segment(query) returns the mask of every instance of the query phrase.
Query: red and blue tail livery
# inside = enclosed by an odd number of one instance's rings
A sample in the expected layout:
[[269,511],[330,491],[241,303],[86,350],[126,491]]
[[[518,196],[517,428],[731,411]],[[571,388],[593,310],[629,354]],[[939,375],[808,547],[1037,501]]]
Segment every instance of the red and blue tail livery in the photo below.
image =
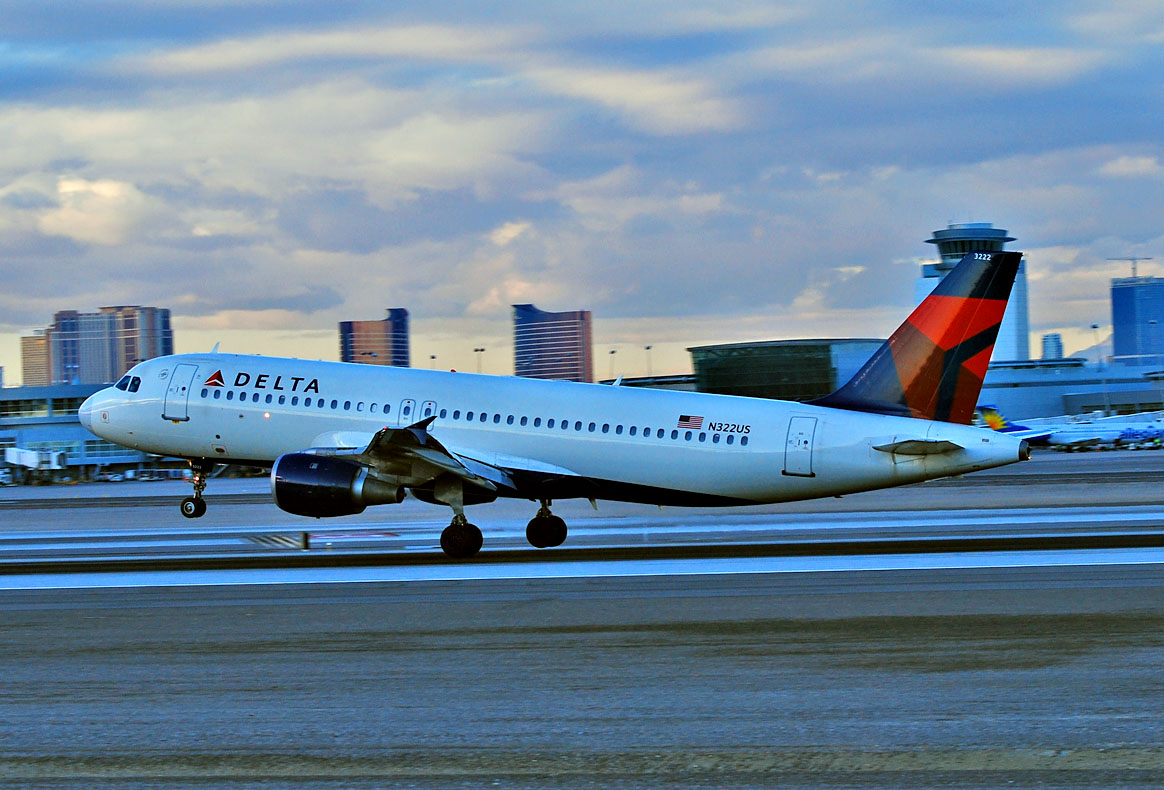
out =
[[815,401],[814,405],[964,424],[970,424],[1021,258],[1020,252],[970,252],[933,291],[849,382],[833,393]]

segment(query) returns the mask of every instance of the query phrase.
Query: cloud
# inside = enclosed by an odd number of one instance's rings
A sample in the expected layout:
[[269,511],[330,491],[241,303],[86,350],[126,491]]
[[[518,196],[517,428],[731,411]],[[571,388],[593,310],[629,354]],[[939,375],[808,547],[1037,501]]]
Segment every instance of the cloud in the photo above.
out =
[[172,51],[125,58],[123,68],[130,71],[144,70],[157,75],[170,76],[242,71],[284,65],[290,62],[325,59],[382,59],[386,58],[454,62],[482,62],[508,59],[516,49],[529,42],[529,34],[514,28],[483,29],[479,26],[403,25],[397,26],[311,32],[279,33],[220,41]]
[[1105,176],[1121,178],[1158,177],[1164,170],[1157,156],[1121,156],[1103,164],[1099,169],[1099,173]]
[[58,184],[59,205],[43,214],[38,221],[39,230],[45,234],[64,236],[79,242],[106,245],[115,245],[124,242],[135,228],[154,212],[150,199],[131,184],[111,180],[91,181],[80,179],[62,179]]
[[667,71],[628,70],[561,66],[532,69],[523,74],[548,93],[595,102],[617,113],[634,128],[651,134],[668,135],[732,130],[743,125],[743,112],[733,99],[718,96],[710,81]]

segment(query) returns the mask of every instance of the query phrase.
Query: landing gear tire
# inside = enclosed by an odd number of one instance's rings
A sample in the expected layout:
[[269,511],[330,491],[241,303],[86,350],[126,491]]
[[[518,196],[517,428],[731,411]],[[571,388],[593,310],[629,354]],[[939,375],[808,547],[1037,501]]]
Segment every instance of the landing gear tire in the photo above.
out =
[[465,521],[455,521],[442,531],[440,541],[441,548],[449,556],[456,559],[465,559],[476,555],[480,550],[483,544],[483,536],[480,530],[476,526]]
[[180,509],[183,516],[187,518],[197,518],[201,517],[206,513],[207,507],[205,500],[200,497],[195,497],[191,496],[183,499],[180,505]]
[[567,526],[562,518],[550,514],[535,516],[527,525],[526,531],[527,541],[535,548],[559,547],[565,540],[567,536]]

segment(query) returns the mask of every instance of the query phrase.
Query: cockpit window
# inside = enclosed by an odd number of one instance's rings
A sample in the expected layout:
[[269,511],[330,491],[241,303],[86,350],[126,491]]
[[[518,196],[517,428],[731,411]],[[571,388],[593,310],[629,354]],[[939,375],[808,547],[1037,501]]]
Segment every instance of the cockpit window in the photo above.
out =
[[115,384],[115,388],[120,389],[118,390],[126,391],[129,385],[131,380],[131,376],[124,376]]
[[133,376],[128,386],[128,391],[132,393],[137,393],[141,383],[141,377]]

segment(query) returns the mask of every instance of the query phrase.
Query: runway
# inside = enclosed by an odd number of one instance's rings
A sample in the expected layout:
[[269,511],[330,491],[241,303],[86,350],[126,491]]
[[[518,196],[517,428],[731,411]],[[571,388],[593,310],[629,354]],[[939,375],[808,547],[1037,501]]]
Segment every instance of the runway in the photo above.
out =
[[[1015,539],[1021,535],[1148,535],[1161,531],[1158,508],[1148,499],[1164,453],[1049,458],[1026,479],[962,480],[813,504],[717,513],[562,503],[579,545],[571,551],[518,549],[527,503],[501,503],[478,521],[498,546],[469,564],[442,561],[427,545],[444,520],[439,510],[381,510],[318,533],[391,532],[419,547],[392,564],[335,567],[8,574],[0,577],[0,787],[626,787],[999,787],[1156,787],[1164,769],[1164,742],[1159,713],[1164,702],[1164,554],[1158,547],[748,556],[748,546],[811,540]],[[93,487],[76,493],[80,506],[0,510],[0,536],[31,546],[52,537],[139,545],[186,529],[167,494],[132,506],[93,506]],[[219,502],[199,529],[216,540],[294,532],[291,521],[260,501]]]

